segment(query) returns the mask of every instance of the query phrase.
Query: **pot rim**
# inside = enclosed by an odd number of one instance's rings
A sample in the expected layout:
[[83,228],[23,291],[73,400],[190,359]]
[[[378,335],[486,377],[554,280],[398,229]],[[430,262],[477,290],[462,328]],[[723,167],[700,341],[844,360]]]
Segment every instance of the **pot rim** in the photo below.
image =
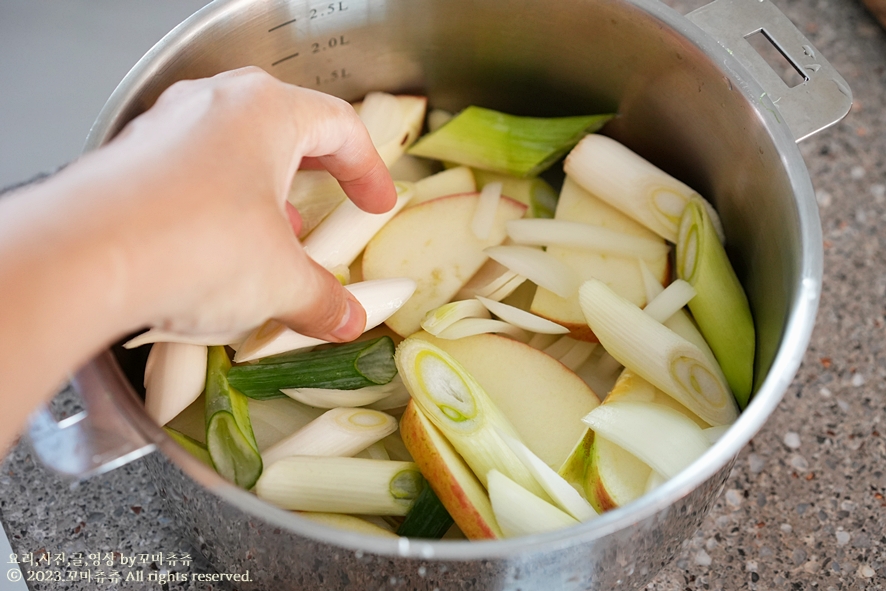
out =
[[[336,546],[380,555],[449,560],[470,560],[505,557],[534,552],[553,552],[562,548],[593,542],[666,510],[735,459],[744,446],[761,429],[794,379],[811,337],[820,296],[823,254],[819,215],[809,174],[790,129],[779,119],[767,115],[777,111],[761,86],[726,49],[684,16],[657,0],[624,0],[632,6],[668,26],[705,54],[745,97],[776,148],[795,197],[801,254],[799,282],[792,300],[779,347],[768,373],[746,410],[720,440],[689,467],[652,492],[623,507],[605,513],[588,522],[562,530],[512,539],[489,541],[426,541],[382,538],[324,526],[275,507],[229,483],[185,452],[144,412],[139,398],[126,380],[122,379],[128,395],[116,397],[131,421],[163,454],[213,493],[258,518],[301,535]],[[204,29],[252,0],[215,0],[181,23],[144,55],[113,92],[89,132],[84,151],[92,150],[109,140],[112,130],[118,129],[124,108],[139,86],[170,62],[177,48]],[[109,350],[93,362],[122,374]]]

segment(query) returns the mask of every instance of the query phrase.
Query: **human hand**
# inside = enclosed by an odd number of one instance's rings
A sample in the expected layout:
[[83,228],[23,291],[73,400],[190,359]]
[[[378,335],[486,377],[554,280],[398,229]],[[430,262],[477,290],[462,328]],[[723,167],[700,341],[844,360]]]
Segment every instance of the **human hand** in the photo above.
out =
[[298,214],[285,200],[298,166],[325,168],[337,178],[350,198],[363,209],[378,214],[393,206],[397,196],[389,175],[352,107],[343,101],[315,91],[284,84],[256,68],[246,68],[206,79],[179,82],[165,91],[150,110],[130,122],[114,140],[81,164],[92,164],[93,174],[110,174],[117,182],[113,211],[114,242],[121,250],[126,284],[118,287],[137,327],[145,324],[186,333],[215,333],[247,330],[273,317],[302,333],[332,341],[351,340],[363,331],[365,311],[331,274],[310,260],[295,237],[301,224]]

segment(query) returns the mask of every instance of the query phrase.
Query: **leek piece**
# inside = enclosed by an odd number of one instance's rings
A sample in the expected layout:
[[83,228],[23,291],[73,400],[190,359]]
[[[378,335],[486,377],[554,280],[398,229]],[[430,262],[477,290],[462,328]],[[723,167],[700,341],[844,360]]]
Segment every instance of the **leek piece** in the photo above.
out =
[[568,298],[576,292],[579,286],[574,271],[553,256],[540,249],[524,246],[493,246],[483,250],[489,257],[541,287],[545,288],[563,298]]
[[145,395],[145,412],[157,423],[162,426],[178,415],[198,398],[203,390],[206,378],[207,346],[201,345],[162,342],[154,344],[149,353],[144,377]]
[[430,486],[426,486],[420,494],[412,508],[397,531],[397,536],[426,539],[441,539],[454,523],[454,520]]
[[177,431],[168,427],[164,427],[164,431],[178,444],[190,454],[198,460],[213,469],[212,460],[205,445],[183,433]]
[[695,297],[696,291],[689,283],[681,279],[673,280],[673,282],[643,308],[644,313],[661,323],[665,322],[680,310]]
[[307,405],[319,408],[330,409],[341,407],[362,407],[374,403],[387,397],[396,389],[398,384],[389,383],[350,390],[323,388],[282,388],[281,392],[292,399]]
[[473,171],[478,188],[482,188],[490,183],[497,182],[502,183],[502,194],[521,202],[529,206],[528,215],[533,218],[554,218],[558,199],[558,193],[552,186],[543,179],[538,177],[526,178],[519,178],[484,170],[477,169]]
[[397,430],[397,422],[393,417],[381,412],[367,409],[345,408],[336,408],[328,411],[301,429],[263,452],[262,458],[265,465],[269,466],[283,458],[293,456],[352,456]]
[[551,118],[521,117],[474,106],[469,106],[437,130],[423,136],[407,153],[521,177],[536,176],[545,170],[574,146],[585,134],[595,132],[613,116],[611,115]]
[[597,512],[591,506],[566,480],[537,456],[523,443],[503,433],[499,434],[530,471],[538,482],[545,490],[558,508],[564,511],[579,521],[587,521],[597,516]]
[[674,398],[711,425],[732,423],[737,416],[736,404],[719,366],[711,363],[705,354],[696,346],[644,313],[637,306],[615,293],[602,282],[593,279],[584,283],[580,290],[580,303],[589,325],[609,354],[618,361]]
[[578,521],[548,502],[535,495],[497,470],[492,469],[487,476],[489,495],[496,521],[506,537],[515,537],[547,532],[578,524]]
[[504,321],[531,332],[553,334],[567,334],[569,330],[561,325],[531,313],[509,305],[480,296],[475,297],[484,307]]
[[699,294],[689,302],[689,307],[701,331],[719,363],[741,409],[747,406],[753,386],[753,370],[755,350],[755,334],[753,320],[748,300],[722,245],[718,239],[706,209],[699,200],[693,199],[687,206],[680,225],[676,251],[676,266],[677,276],[689,282]]
[[628,401],[616,401],[598,406],[581,420],[598,435],[614,443],[638,458],[667,479],[673,477],[706,452],[710,445],[708,438],[697,424],[677,410],[659,404]]
[[415,195],[406,206],[408,208],[435,198],[456,194],[476,192],[477,186],[471,169],[467,167],[455,167],[437,173],[416,182],[414,188]]
[[256,494],[261,498],[281,508],[289,510],[355,514],[405,516],[409,511],[426,484],[415,463],[409,462],[375,460],[358,458],[293,456],[274,462],[262,475],[255,487]]
[[458,321],[467,318],[490,318],[489,311],[480,302],[475,299],[470,299],[451,302],[429,311],[425,316],[421,323],[421,327],[427,332],[436,336],[453,324]]
[[237,388],[251,398],[262,399],[284,396],[279,389],[288,388],[319,388],[354,389],[391,382],[397,372],[393,361],[394,345],[390,337],[384,336],[373,340],[349,343],[322,350],[288,354],[262,359],[258,363],[234,366],[228,374],[228,379],[233,387]]
[[520,219],[508,221],[506,225],[508,236],[517,244],[536,246],[552,246],[587,250],[602,254],[606,254],[624,257],[636,257],[652,259],[668,255],[670,247],[662,241],[638,236],[604,227],[578,222],[556,219]]
[[498,320],[478,318],[466,318],[456,322],[435,336],[443,339],[452,340],[464,338],[481,334],[494,333],[505,334],[513,338],[522,342],[528,341],[530,337],[525,330],[512,324]]
[[375,214],[364,211],[350,200],[342,201],[303,242],[304,251],[316,262],[330,271],[338,267],[351,265],[377,232],[406,205],[414,195],[414,187],[412,183],[398,181],[394,183],[397,193],[396,204],[386,213]]
[[205,391],[207,433],[206,434],[206,445],[214,467],[221,476],[248,490],[252,488],[262,472],[262,461],[249,417],[247,398],[228,383],[227,375],[232,365],[223,346],[209,347]]
[[[402,307],[415,291],[417,282],[408,278],[399,277],[364,281],[345,286],[364,308],[366,312],[365,332],[377,327]],[[320,339],[303,335],[292,330],[277,321],[270,320],[253,331],[241,344],[234,359],[238,363],[296,350],[313,347],[326,342]]]
[[497,210],[501,197],[501,191],[502,187],[501,183],[490,183],[484,187],[480,193],[477,205],[471,224],[471,228],[474,236],[480,240],[488,240],[490,233],[495,222]]
[[495,469],[507,475],[528,490],[547,500],[547,495],[528,470],[500,436],[500,431],[519,440],[516,430],[475,379],[452,356],[421,338],[408,338],[399,345],[395,358],[399,372],[419,409],[444,435],[484,485],[488,471]]
[[700,195],[685,184],[669,175],[615,140],[598,134],[585,136],[568,155],[564,163],[564,169],[568,176],[589,192],[621,211],[672,243],[676,242],[681,215],[689,200],[694,198],[701,199]]

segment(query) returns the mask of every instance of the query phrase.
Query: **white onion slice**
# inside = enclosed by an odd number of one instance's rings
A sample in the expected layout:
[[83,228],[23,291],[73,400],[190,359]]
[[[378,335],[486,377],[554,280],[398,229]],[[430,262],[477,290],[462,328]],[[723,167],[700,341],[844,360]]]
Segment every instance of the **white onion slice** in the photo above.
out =
[[451,340],[487,333],[499,333],[507,335],[524,342],[528,340],[529,336],[523,329],[508,323],[497,320],[476,318],[465,318],[453,324],[436,336],[440,338]]
[[636,257],[652,259],[667,255],[670,248],[664,241],[629,234],[604,227],[578,222],[554,219],[527,218],[508,221],[506,225],[508,235],[515,243],[536,246],[554,246],[587,250],[622,257]]
[[340,407],[362,407],[376,402],[389,396],[396,389],[396,385],[384,384],[349,390],[344,390],[321,388],[288,388],[279,390],[296,401],[313,407],[330,409]]
[[499,202],[501,197],[502,183],[497,182],[486,184],[481,191],[472,221],[472,232],[479,240],[487,240],[494,225]]
[[709,440],[696,423],[678,411],[663,405],[630,401],[615,401],[597,407],[582,419],[594,432],[618,445],[638,458],[664,477],[671,478],[681,471],[703,454],[710,446]]
[[530,332],[552,334],[565,334],[569,332],[569,329],[547,319],[509,305],[483,297],[477,295],[476,299],[491,312],[503,320],[507,322]]
[[506,537],[515,537],[545,532],[575,525],[579,522],[553,505],[533,494],[494,468],[487,475],[489,497],[496,521]]
[[430,334],[437,336],[448,327],[460,320],[467,318],[490,318],[489,312],[483,304],[475,299],[470,299],[451,302],[428,312],[425,316],[421,323],[421,327]]
[[659,322],[663,323],[680,310],[696,295],[696,290],[692,285],[681,279],[676,279],[666,288],[645,306],[644,312]]
[[489,257],[529,280],[563,298],[567,298],[575,294],[580,284],[573,271],[563,263],[550,254],[537,248],[522,246],[495,246],[488,248],[484,251]]
[[136,336],[123,344],[124,348],[129,349],[136,348],[146,344],[166,342],[193,345],[213,346],[218,345],[237,345],[247,338],[251,331],[236,331],[200,334],[189,334],[155,328],[151,328],[147,331]]

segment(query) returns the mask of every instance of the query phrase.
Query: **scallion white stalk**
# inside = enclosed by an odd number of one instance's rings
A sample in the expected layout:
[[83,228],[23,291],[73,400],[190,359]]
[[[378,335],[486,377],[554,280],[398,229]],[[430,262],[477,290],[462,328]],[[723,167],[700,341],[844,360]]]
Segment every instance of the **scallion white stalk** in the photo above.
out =
[[542,499],[497,470],[492,469],[487,475],[489,495],[496,521],[506,537],[515,537],[547,532],[575,525],[580,522],[550,503]]
[[561,325],[539,316],[512,306],[477,295],[476,300],[482,303],[484,307],[504,321],[528,331],[537,333],[558,334],[567,334],[569,330]]
[[341,529],[369,535],[373,535],[381,537],[395,538],[399,537],[395,533],[365,519],[350,515],[337,513],[319,512],[297,512],[299,516],[332,528]]
[[444,330],[456,322],[466,318],[490,318],[489,312],[483,304],[475,299],[455,301],[445,304],[427,313],[421,323],[421,327],[427,332],[437,337]]
[[603,254],[625,257],[635,257],[653,259],[664,256],[668,253],[670,247],[662,241],[638,236],[595,225],[556,219],[528,219],[510,220],[506,225],[508,236],[517,244],[536,246],[552,246],[581,249]]
[[[416,284],[414,280],[407,278],[391,278],[359,282],[345,286],[361,304],[366,311],[366,324],[364,332],[374,328],[386,320],[406,302],[415,290]],[[320,339],[303,335],[292,330],[277,321],[270,320],[250,334],[239,347],[234,358],[234,362],[244,362],[281,353],[313,347],[326,342]]]
[[145,394],[145,409],[148,415],[161,426],[166,424],[180,413],[199,397],[205,386],[208,350],[206,346],[180,343],[160,342],[153,345],[148,357],[148,362],[144,378]]
[[696,346],[644,313],[637,306],[616,294],[602,282],[592,279],[583,284],[580,291],[580,304],[589,325],[609,354],[621,363],[674,398],[711,425],[732,423],[738,415],[734,398],[718,365],[712,364],[705,354]]
[[638,458],[667,479],[673,477],[702,455],[711,446],[707,438],[698,425],[680,412],[659,404],[628,401],[616,401],[599,406],[581,420],[597,434],[618,445]]
[[325,456],[343,457],[352,456],[395,431],[398,424],[393,417],[384,413],[367,409],[343,408],[336,408],[328,411],[298,431],[261,453],[265,467],[289,456]]
[[357,458],[293,456],[277,461],[265,470],[254,488],[258,497],[286,510],[309,511],[354,514],[405,516],[425,485],[424,480],[416,465],[410,462],[386,461]]
[[484,252],[491,258],[521,276],[525,277],[534,283],[551,291],[563,298],[567,298],[573,295],[578,289],[578,281],[573,270],[557,259],[541,249],[523,246],[496,246],[487,248]]
[[394,182],[397,193],[397,199],[395,205],[389,211],[379,214],[370,213],[362,210],[349,199],[341,202],[303,242],[304,251],[316,262],[328,270],[351,265],[375,234],[408,203],[414,194],[413,184],[403,181]]
[[615,140],[598,134],[592,134],[584,137],[569,154],[564,163],[566,174],[586,190],[615,207],[672,243],[676,242],[680,218],[686,205],[692,197],[702,198],[692,189],[663,171]]
[[517,439],[520,438],[513,426],[475,379],[451,356],[437,347],[420,338],[408,338],[399,345],[395,358],[399,372],[418,407],[452,444],[482,483],[486,485],[486,474],[493,469],[499,470],[535,494],[547,500],[547,495],[524,465],[502,439],[498,432],[503,432]]

